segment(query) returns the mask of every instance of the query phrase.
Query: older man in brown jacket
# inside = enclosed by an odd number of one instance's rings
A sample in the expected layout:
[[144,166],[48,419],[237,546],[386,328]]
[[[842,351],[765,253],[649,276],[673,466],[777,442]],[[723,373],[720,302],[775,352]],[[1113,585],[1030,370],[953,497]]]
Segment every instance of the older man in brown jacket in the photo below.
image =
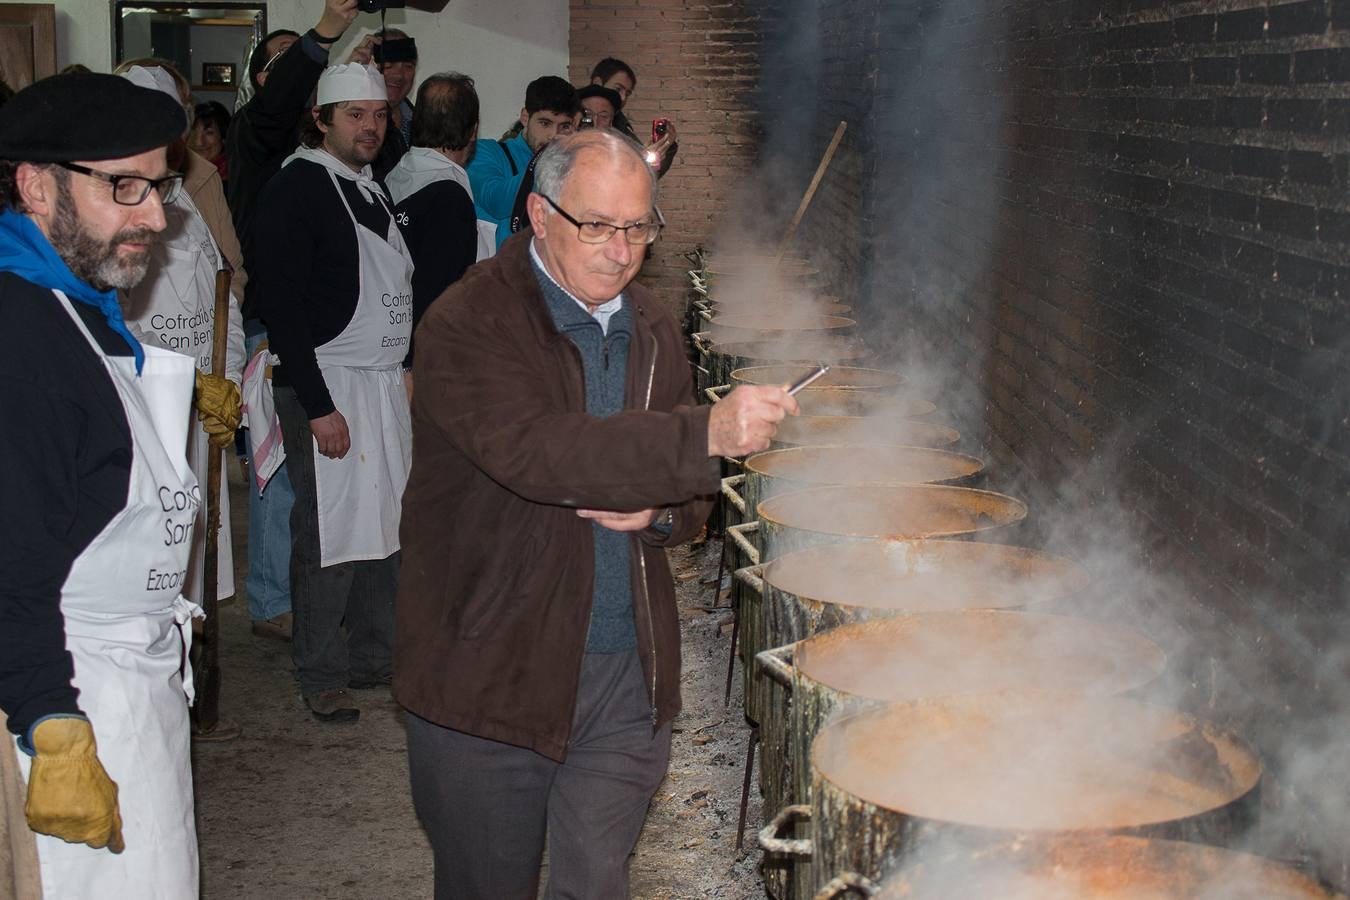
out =
[[511,238],[496,257],[473,268],[430,307],[418,330],[413,403],[413,465],[404,500],[402,581],[398,598],[394,688],[406,709],[414,802],[435,850],[437,898],[535,898],[546,834],[550,861],[546,897],[626,897],[627,860],[668,763],[671,721],[679,710],[679,631],[673,585],[664,549],[692,538],[705,518],[718,483],[718,457],[764,449],[781,417],[796,412],[795,401],[780,387],[739,388],[713,408],[695,406],[678,323],[633,277],[661,226],[655,207],[655,181],[635,143],[609,132],[590,132],[554,143],[539,160],[528,207],[533,233]]

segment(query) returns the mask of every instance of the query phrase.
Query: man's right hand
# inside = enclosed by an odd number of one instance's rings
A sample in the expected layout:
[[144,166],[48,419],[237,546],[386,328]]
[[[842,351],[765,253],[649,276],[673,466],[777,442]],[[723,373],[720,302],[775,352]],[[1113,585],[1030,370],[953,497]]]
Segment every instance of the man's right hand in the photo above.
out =
[[83,843],[96,850],[106,847],[113,853],[121,853],[124,848],[117,785],[111,779],[98,758],[95,737],[90,722],[82,716],[57,716],[40,721],[32,730],[30,740],[34,755],[29,776],[25,812],[29,827],[35,832],[56,837],[71,843]]
[[709,456],[737,457],[767,449],[776,431],[776,424],[787,415],[797,415],[799,411],[797,401],[781,386],[741,385],[713,406],[709,420]]
[[315,29],[318,34],[327,37],[340,37],[355,19],[358,13],[357,0],[325,0],[324,11]]
[[347,60],[348,64],[371,65],[373,60],[374,47],[382,41],[379,35],[372,34],[364,37],[362,41],[354,47]]
[[339,411],[335,410],[333,412],[321,417],[310,420],[310,428],[316,442],[318,452],[324,456],[335,459],[342,459],[351,447],[350,434],[345,419]]

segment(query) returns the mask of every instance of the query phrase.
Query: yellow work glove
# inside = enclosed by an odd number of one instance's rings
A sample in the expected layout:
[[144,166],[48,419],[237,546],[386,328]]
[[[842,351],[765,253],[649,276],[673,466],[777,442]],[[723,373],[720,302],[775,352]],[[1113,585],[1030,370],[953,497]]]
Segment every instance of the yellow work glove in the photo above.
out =
[[234,441],[234,434],[241,422],[241,398],[238,386],[224,377],[198,372],[196,376],[196,399],[197,415],[209,437],[210,443],[219,448],[227,447]]
[[83,843],[95,849],[106,847],[113,853],[121,853],[124,848],[121,818],[118,805],[118,787],[110,778],[98,758],[95,737],[90,722],[83,717],[65,716],[45,719],[32,729],[31,744],[35,752],[29,776],[25,814],[31,830],[73,843]]

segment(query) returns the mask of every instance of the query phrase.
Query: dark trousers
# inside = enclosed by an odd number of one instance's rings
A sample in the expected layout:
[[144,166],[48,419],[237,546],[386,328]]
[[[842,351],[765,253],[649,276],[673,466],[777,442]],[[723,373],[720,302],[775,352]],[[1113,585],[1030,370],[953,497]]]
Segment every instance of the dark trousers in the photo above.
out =
[[608,900],[628,897],[628,859],[638,839],[651,798],[668,770],[671,738],[670,722],[653,732],[651,710],[637,652],[585,655],[566,759],[560,764],[532,751],[444,728],[409,713],[407,723],[411,783],[415,808],[433,847],[435,858],[435,897],[439,900],[536,900],[546,836],[548,845],[549,871],[545,899]]
[[353,561],[325,567],[321,565],[315,478],[315,451],[309,421],[292,388],[274,388],[276,410],[283,429],[287,471],[295,494],[290,518],[291,532],[290,587],[293,611],[293,659],[301,692],[307,697],[331,689],[347,687],[350,680],[384,680],[390,673],[399,552],[380,560]]

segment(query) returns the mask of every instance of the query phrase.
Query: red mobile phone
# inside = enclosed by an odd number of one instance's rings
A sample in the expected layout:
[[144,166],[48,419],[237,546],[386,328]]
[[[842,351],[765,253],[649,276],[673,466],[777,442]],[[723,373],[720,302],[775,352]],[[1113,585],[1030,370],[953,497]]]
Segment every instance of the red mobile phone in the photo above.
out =
[[658,118],[653,120],[652,125],[652,142],[655,143],[664,138],[667,132],[670,121],[668,118]]

